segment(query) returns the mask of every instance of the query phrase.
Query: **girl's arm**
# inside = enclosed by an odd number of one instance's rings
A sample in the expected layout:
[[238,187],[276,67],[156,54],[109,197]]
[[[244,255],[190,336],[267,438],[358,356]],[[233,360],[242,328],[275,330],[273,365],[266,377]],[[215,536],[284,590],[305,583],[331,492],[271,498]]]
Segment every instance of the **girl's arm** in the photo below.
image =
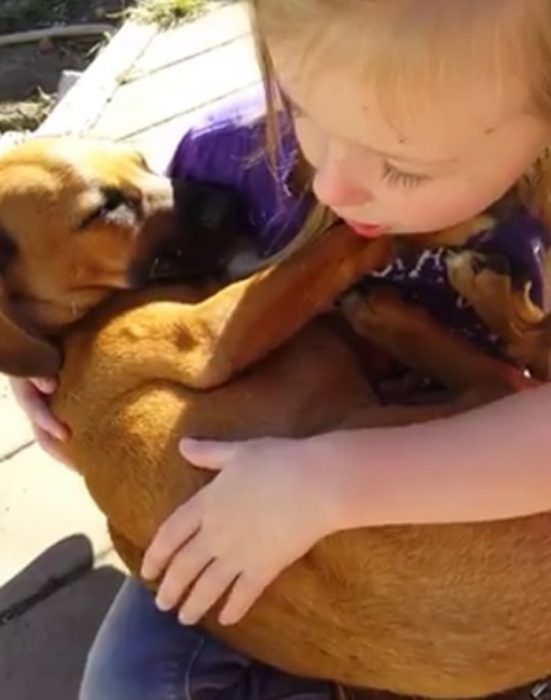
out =
[[461,522],[495,520],[527,515],[551,510],[551,384],[537,389],[526,391],[459,415],[414,426],[333,433],[309,440],[310,459],[317,459],[323,466],[323,478],[334,491],[339,510],[340,529],[388,524]]
[[183,440],[182,451],[190,463],[222,473],[172,515],[160,529],[145,557],[142,576],[153,579],[164,574],[156,601],[163,611],[176,606],[193,580],[199,577],[180,610],[180,621],[193,624],[236,581],[219,619],[226,624],[239,620],[273,579],[326,535],[337,531],[365,526],[414,523],[465,522],[507,518],[551,510],[551,427],[548,419],[551,409],[551,384],[454,417],[410,427],[371,429],[332,433],[304,440],[264,439],[233,443]]

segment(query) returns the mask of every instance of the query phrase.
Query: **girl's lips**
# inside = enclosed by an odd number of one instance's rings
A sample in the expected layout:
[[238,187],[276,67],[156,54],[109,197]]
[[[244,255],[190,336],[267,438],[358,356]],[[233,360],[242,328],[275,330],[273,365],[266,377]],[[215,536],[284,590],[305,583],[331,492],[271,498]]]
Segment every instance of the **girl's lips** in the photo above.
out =
[[382,225],[378,224],[367,224],[346,220],[347,225],[352,229],[358,234],[364,237],[369,238],[375,238],[380,236],[385,233],[385,229]]

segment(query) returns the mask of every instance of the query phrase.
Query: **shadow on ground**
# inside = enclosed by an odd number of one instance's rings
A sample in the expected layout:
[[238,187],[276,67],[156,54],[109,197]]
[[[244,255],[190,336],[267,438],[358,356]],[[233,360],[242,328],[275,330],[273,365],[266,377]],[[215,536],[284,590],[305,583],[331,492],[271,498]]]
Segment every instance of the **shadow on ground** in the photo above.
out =
[[[79,535],[62,540],[46,551],[17,576],[0,589],[0,691],[2,700],[37,700],[41,698],[56,700],[76,700],[79,684],[87,653],[104,616],[124,578],[121,572],[110,566],[93,567],[94,558],[91,544],[87,538]],[[50,577],[44,580],[43,571],[49,571]],[[38,588],[35,584],[36,580],[44,582]]]

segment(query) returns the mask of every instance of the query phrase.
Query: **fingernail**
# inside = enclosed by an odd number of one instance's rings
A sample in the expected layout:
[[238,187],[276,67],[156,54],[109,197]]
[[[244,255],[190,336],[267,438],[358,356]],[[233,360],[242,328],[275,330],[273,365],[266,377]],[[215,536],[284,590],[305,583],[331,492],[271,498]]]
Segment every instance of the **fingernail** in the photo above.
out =
[[69,429],[57,427],[54,432],[54,434],[55,438],[61,442],[65,442],[69,439],[70,435]]
[[163,612],[167,612],[171,609],[171,605],[167,603],[167,601],[159,597],[157,597],[155,601],[155,603],[158,609]]
[[184,451],[191,450],[198,447],[201,443],[197,440],[192,438],[181,438],[179,445],[180,450]]
[[179,442],[179,453],[191,461],[196,458],[199,460],[207,447],[206,441],[197,440],[185,438]]
[[55,390],[56,386],[56,380],[49,378],[36,378],[35,381],[35,385],[40,392],[49,394]]
[[178,619],[181,625],[185,626],[189,626],[193,624],[193,622],[191,618],[187,615],[187,613],[180,612],[179,616],[178,614]]

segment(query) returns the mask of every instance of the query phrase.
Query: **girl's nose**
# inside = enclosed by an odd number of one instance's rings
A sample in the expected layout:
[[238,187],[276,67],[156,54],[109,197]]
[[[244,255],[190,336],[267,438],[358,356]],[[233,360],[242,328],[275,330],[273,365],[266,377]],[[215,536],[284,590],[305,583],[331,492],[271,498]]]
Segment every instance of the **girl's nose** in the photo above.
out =
[[314,193],[319,201],[331,208],[353,207],[361,205],[373,200],[373,195],[368,186],[360,185],[347,174],[347,162],[345,158],[340,158],[329,150],[325,158],[316,171],[313,183]]

